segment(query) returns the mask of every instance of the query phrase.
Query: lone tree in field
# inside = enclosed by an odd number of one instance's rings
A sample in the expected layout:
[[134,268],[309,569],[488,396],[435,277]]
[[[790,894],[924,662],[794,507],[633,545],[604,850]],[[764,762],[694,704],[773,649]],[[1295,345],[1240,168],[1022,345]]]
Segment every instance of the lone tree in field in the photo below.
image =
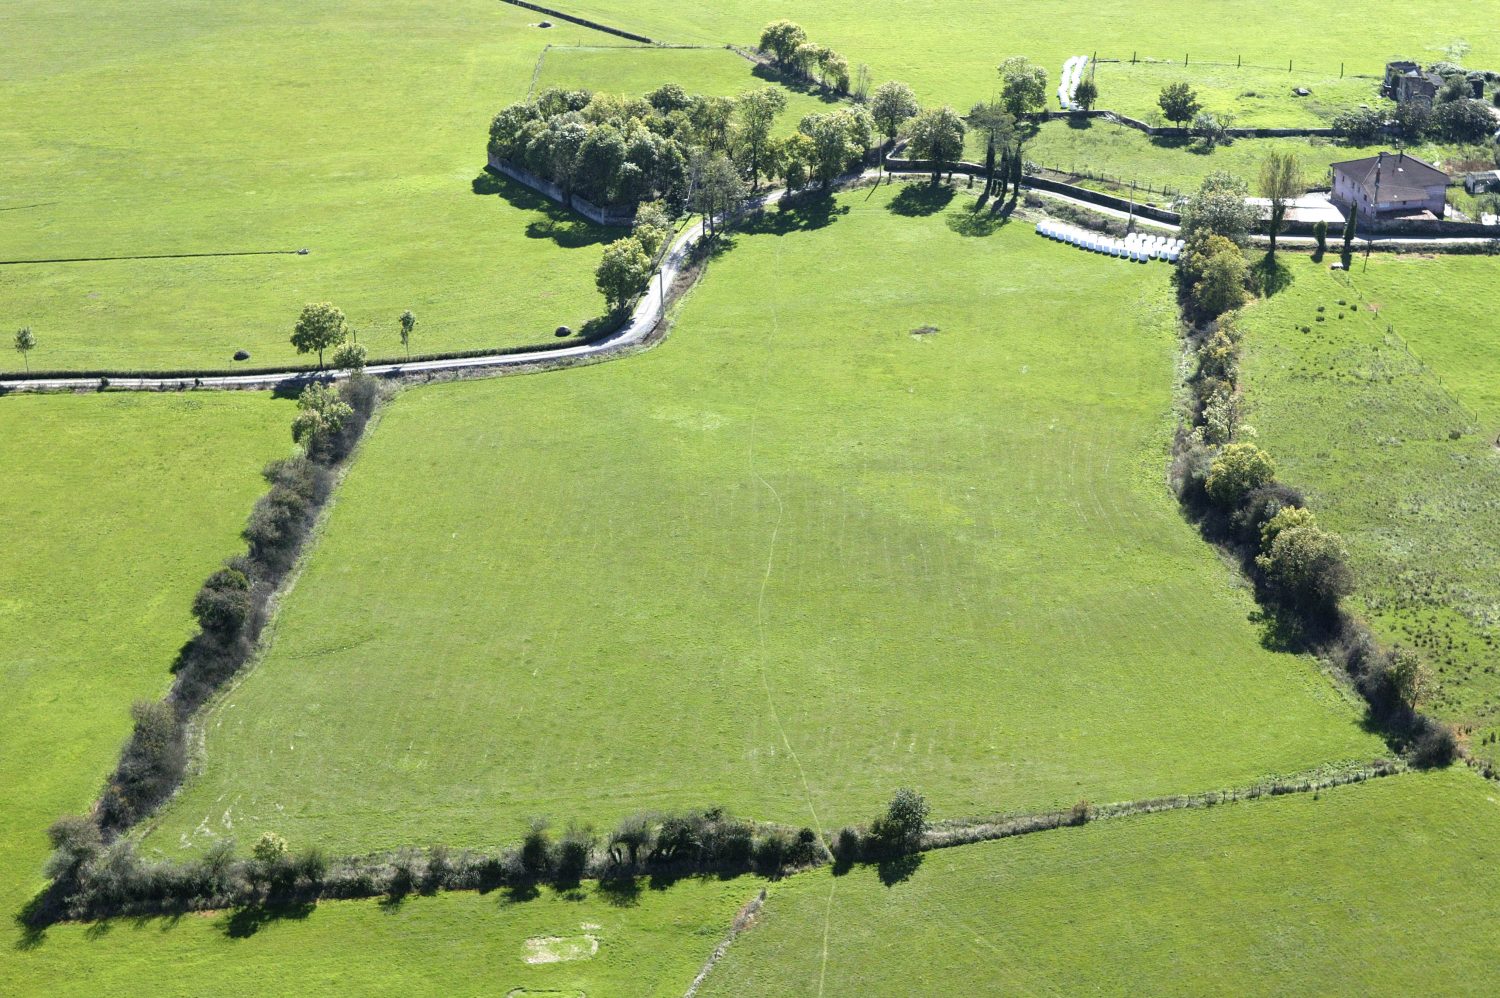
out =
[[786,69],[792,68],[798,48],[808,40],[805,30],[795,23],[785,19],[780,19],[769,24],[763,29],[758,45],[759,49],[772,54],[779,68]]
[[752,190],[758,190],[761,174],[769,172],[772,131],[776,117],[787,107],[787,100],[784,89],[769,87],[744,93],[735,100],[735,114],[738,121],[736,144],[741,163],[751,180]]
[[1047,75],[1045,69],[1034,64],[1026,57],[1013,57],[1006,60],[999,68],[1002,84],[1001,99],[1008,111],[1018,117],[1030,111],[1039,111],[1045,109],[1047,96]]
[[16,331],[13,342],[15,350],[22,355],[24,368],[29,372],[29,352],[36,347],[36,339],[30,327],[22,327]]
[[961,157],[964,145],[965,125],[953,107],[945,107],[923,111],[914,121],[910,130],[913,153],[918,158],[932,161],[932,184],[936,185],[940,179],[943,166]]
[[1158,103],[1165,117],[1180,126],[1190,122],[1201,109],[1196,93],[1187,82],[1179,82],[1166,85],[1159,94]]
[[409,342],[417,320],[413,312],[409,309],[404,311],[399,318],[400,328],[400,340],[407,357],[410,358],[410,349]]
[[888,141],[894,141],[901,125],[917,114],[920,109],[913,91],[907,84],[897,81],[889,81],[876,88],[870,99],[870,112],[881,131]]
[[1268,224],[1270,243],[1269,255],[1275,257],[1277,236],[1282,228],[1289,203],[1306,192],[1300,173],[1300,165],[1295,154],[1272,151],[1262,162],[1259,179],[1259,194],[1270,201],[1270,216]]
[[316,352],[318,356],[318,366],[322,368],[324,351],[342,342],[346,337],[348,331],[344,313],[330,302],[310,303],[304,306],[291,338],[291,343],[299,354]]
[[600,263],[596,271],[596,285],[605,298],[608,309],[613,312],[623,309],[631,299],[644,290],[650,277],[651,260],[636,237],[626,237],[609,244],[605,249]]
[[1091,110],[1097,102],[1099,96],[1099,92],[1096,84],[1092,78],[1087,78],[1080,81],[1075,89],[1074,102],[1085,110]]

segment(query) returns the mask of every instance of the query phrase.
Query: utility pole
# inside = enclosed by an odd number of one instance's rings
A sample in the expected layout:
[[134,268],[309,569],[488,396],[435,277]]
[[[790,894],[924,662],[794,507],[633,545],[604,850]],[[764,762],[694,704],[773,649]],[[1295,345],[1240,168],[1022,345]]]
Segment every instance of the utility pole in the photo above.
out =
[[[1383,150],[1377,155],[1377,164],[1374,197],[1372,207],[1371,232],[1367,240],[1363,270],[1367,270],[1375,232],[1375,225],[1378,218],[1379,193],[1383,167],[1383,158],[1384,154]],[[1357,217],[1357,201],[1355,208]]]

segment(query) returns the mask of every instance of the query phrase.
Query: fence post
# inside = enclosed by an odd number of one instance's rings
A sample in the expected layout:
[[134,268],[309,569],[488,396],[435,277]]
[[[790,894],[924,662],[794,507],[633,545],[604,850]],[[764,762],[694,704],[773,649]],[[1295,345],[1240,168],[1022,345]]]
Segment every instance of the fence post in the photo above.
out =
[[1184,61],[1185,68],[1189,63],[1189,58],[1188,54],[1185,54]]
[[1237,69],[1241,67],[1242,59],[1242,55],[1237,55],[1237,61],[1236,65]]
[[1344,78],[1345,64],[1341,61],[1340,74],[1340,79]]
[[1293,60],[1289,59],[1288,70],[1289,73],[1292,72],[1292,61]]

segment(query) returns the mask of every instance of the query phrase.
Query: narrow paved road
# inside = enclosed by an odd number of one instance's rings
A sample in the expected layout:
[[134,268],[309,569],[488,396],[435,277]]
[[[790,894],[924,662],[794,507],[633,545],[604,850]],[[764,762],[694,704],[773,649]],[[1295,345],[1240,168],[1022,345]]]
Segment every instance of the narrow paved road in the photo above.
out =
[[[625,351],[644,343],[665,313],[669,291],[682,270],[693,247],[704,237],[702,221],[683,231],[634,308],[628,321],[619,330],[588,344],[470,357],[371,365],[365,368],[367,374],[384,377],[472,370],[499,370],[543,363],[560,366],[585,362]],[[152,378],[110,378],[109,388],[121,390],[148,390],[175,389],[183,385],[211,389],[268,389],[284,383],[348,377],[348,371],[329,370],[321,372],[289,371],[229,376]],[[60,391],[98,388],[99,378],[66,376],[46,379],[0,379],[0,389],[23,391]],[[747,204],[746,212],[761,209],[783,193],[779,188],[757,196]]]

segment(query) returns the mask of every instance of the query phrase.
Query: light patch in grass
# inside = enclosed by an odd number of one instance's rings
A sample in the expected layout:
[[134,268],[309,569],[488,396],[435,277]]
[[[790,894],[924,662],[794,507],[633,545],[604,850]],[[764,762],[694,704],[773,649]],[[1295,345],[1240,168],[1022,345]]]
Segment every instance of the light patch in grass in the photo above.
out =
[[599,939],[594,935],[585,933],[580,935],[532,937],[524,941],[524,961],[529,964],[542,964],[591,959],[599,951]]

